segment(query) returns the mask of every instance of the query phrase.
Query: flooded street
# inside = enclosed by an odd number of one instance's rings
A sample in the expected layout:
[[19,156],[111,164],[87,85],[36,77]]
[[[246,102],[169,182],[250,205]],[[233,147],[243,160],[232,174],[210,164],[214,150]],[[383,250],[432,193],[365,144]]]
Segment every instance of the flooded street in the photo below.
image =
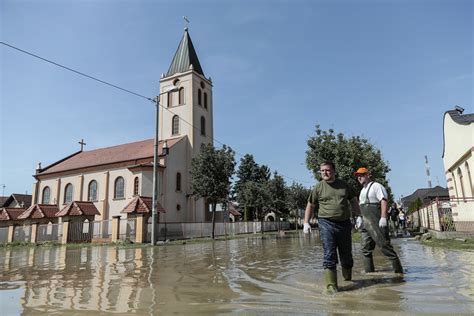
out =
[[376,272],[371,274],[363,273],[359,243],[353,245],[355,264],[353,282],[343,281],[338,267],[340,292],[332,297],[322,294],[324,288],[321,245],[316,233],[310,237],[288,233],[284,238],[273,235],[255,235],[234,240],[154,247],[118,248],[109,246],[12,248],[0,250],[0,303],[2,315],[59,314],[90,315],[92,310],[97,314],[140,314],[144,315],[197,314],[269,315],[355,313],[366,314],[413,314],[418,313],[441,314],[474,314],[474,252],[431,248],[409,239],[392,240],[407,273],[402,278],[390,272],[390,263],[377,251],[375,259]]

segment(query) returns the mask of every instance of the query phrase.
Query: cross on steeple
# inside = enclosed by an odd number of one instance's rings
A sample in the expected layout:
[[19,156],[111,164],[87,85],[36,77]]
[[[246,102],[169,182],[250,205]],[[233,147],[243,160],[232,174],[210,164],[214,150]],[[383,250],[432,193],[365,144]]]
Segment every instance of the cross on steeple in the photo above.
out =
[[81,146],[81,151],[83,151],[83,146],[86,145],[86,144],[82,138],[80,142],[78,142]]
[[188,28],[188,25],[190,21],[188,19],[186,16],[183,16],[183,18],[185,21],[185,30],[189,29]]

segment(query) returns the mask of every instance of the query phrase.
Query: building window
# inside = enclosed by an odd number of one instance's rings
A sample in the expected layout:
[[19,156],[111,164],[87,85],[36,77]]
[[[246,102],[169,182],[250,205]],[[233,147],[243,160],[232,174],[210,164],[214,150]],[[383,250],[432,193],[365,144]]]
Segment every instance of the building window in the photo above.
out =
[[167,93],[167,97],[168,101],[167,104],[168,102],[168,107],[171,107],[173,104],[173,93],[171,92],[169,93]]
[[47,185],[43,190],[42,195],[42,204],[49,204],[50,202],[50,189]]
[[455,197],[458,198],[459,198],[459,194],[458,192],[457,185],[455,177],[454,172],[451,172],[452,180],[454,185],[455,193]]
[[181,174],[178,172],[176,175],[176,191],[181,191]]
[[124,181],[123,177],[118,177],[117,179],[116,177],[114,188],[114,198],[117,199],[122,199],[125,197],[124,194]]
[[135,196],[139,194],[139,178],[137,177],[135,177],[134,182],[134,194]]
[[180,204],[177,204],[176,207],[177,211],[180,211],[181,207]]
[[465,167],[468,177],[469,184],[471,191],[471,196],[474,197],[474,188],[472,180],[472,176],[471,175],[469,166],[468,162],[465,162]]
[[64,204],[72,202],[73,198],[73,185],[70,183],[68,183],[65,188],[64,199]]
[[179,117],[178,115],[174,115],[172,119],[172,135],[176,135],[179,134]]
[[97,182],[94,180],[93,180],[89,182],[88,189],[88,201],[97,201]]
[[463,180],[463,176],[462,172],[460,168],[458,168],[457,171],[459,179],[459,181],[461,189],[462,198],[465,200],[466,194],[465,196],[465,192]]
[[201,106],[202,104],[202,93],[201,89],[198,89],[198,105]]
[[208,105],[208,101],[207,94],[208,93],[204,92],[204,108],[207,109]]
[[185,104],[184,95],[184,89],[182,86],[179,90],[179,103],[180,105]]
[[205,87],[205,85],[203,81],[202,82],[201,80],[200,85],[203,90]]
[[205,119],[202,115],[201,118],[201,135],[204,136],[206,135],[205,124]]

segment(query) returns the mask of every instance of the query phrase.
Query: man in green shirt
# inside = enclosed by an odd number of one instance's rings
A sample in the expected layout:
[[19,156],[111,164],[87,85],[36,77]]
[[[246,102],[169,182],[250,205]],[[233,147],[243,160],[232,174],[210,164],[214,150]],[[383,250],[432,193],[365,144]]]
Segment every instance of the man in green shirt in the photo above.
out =
[[336,269],[338,261],[337,252],[341,261],[342,273],[345,280],[352,280],[352,274],[353,261],[352,252],[352,225],[350,220],[351,216],[351,207],[357,217],[356,228],[360,227],[362,223],[357,197],[353,189],[345,182],[335,177],[335,167],[333,163],[328,161],[320,164],[320,173],[323,180],[314,187],[309,196],[305,212],[304,227],[304,233],[310,233],[309,221],[314,210],[318,219],[319,230],[324,252],[324,259],[323,263],[327,293],[332,294],[337,293],[337,271]]

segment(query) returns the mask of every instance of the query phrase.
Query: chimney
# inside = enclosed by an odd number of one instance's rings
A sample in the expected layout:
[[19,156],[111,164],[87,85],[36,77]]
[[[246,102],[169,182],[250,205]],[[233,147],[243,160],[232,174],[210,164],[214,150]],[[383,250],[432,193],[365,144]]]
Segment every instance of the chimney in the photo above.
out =
[[464,112],[464,108],[461,107],[456,105],[455,108],[456,111],[460,114],[462,114]]

